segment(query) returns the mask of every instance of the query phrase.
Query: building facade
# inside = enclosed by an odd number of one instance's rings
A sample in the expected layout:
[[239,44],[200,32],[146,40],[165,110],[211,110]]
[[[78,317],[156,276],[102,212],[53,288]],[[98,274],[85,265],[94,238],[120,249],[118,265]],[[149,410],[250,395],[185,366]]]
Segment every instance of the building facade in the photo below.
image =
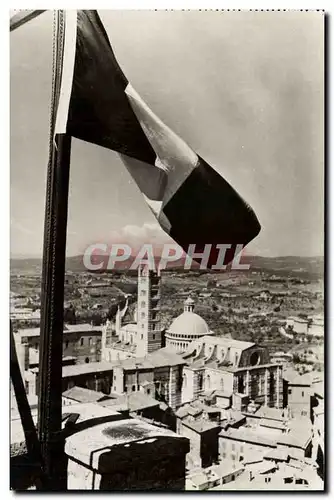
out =
[[210,335],[192,343],[184,357],[187,364],[184,369],[182,401],[187,402],[196,399],[201,392],[218,390],[228,394],[236,394],[249,396],[249,400],[271,407],[281,408],[283,404],[283,386],[282,365],[270,363],[268,350],[253,343],[240,341],[229,338],[212,336]]

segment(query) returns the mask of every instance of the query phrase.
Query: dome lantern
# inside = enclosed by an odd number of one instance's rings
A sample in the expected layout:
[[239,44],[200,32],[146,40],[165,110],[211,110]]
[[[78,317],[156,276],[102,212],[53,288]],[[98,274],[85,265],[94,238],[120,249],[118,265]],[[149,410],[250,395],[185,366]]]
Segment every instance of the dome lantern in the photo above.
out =
[[194,307],[195,303],[193,299],[190,297],[189,297],[185,300],[184,305],[184,312],[192,312],[194,311]]

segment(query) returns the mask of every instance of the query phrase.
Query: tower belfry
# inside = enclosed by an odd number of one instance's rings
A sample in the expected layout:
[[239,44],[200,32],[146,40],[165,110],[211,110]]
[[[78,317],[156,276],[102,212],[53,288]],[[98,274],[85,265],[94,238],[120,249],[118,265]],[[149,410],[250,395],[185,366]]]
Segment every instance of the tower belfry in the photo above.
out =
[[137,309],[137,349],[136,354],[138,358],[147,354],[161,348],[161,329],[160,306],[161,294],[160,287],[161,281],[160,272],[151,271],[147,266],[140,266],[138,270],[138,286]]

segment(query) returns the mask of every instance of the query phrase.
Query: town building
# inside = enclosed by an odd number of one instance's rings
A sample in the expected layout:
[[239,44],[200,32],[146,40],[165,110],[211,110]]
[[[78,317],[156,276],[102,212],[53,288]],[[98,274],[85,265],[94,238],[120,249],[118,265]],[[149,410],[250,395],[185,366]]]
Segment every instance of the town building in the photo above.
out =
[[[111,363],[101,362],[94,362],[75,365],[63,366],[62,373],[62,392],[63,392],[76,386],[85,388],[100,392],[106,395],[110,394],[113,383],[113,366]],[[30,394],[38,394],[40,377],[39,376],[39,367],[37,367],[25,372],[25,376],[27,391]]]
[[[153,425],[141,419],[129,417],[99,403],[74,403],[63,407],[62,427],[65,439],[65,456],[60,466],[63,470],[62,481],[66,490],[140,490],[174,490],[181,491],[185,489],[185,457],[189,450],[189,443],[187,439],[160,425]],[[34,486],[34,481],[40,472],[39,467],[27,466],[28,459],[26,450],[24,433],[18,411],[11,413],[11,487],[20,490]],[[37,406],[31,409],[34,422],[37,425]],[[91,399],[92,393],[84,395]],[[82,397],[84,393],[73,396]]]
[[284,379],[285,383],[284,385],[286,394],[284,398],[291,418],[304,418],[311,419],[311,397],[313,392],[312,387],[312,382],[314,377],[312,373],[305,373],[301,375],[293,369],[289,369],[284,372]]
[[69,490],[101,490],[108,491],[112,490],[123,491],[129,490],[146,491],[152,490],[159,491],[181,491],[185,489],[185,457],[189,450],[189,443],[187,439],[176,434],[168,429],[150,424],[141,419],[127,418],[114,410],[98,405],[80,405],[76,405],[75,412],[81,413],[93,407],[94,411],[93,418],[89,415],[89,419],[85,426],[80,425],[80,420],[71,430],[71,434],[66,438],[65,451],[68,460],[67,477],[67,485]]
[[[63,334],[63,357],[74,357],[78,364],[83,363],[96,362],[101,360],[101,349],[102,327],[83,323],[84,324],[64,325]],[[22,366],[23,360],[27,355],[26,351],[27,347],[39,353],[40,343],[40,328],[28,328],[26,329],[19,329],[14,335],[16,347],[20,364]]]
[[317,315],[309,316],[305,318],[297,317],[292,316],[287,319],[286,324],[294,334],[300,341],[307,342],[311,342],[323,340],[324,336],[324,316],[321,314]]
[[147,355],[143,358],[130,359],[121,361],[117,364],[114,364],[114,374],[112,391],[118,394],[141,392],[152,396],[156,399],[164,402],[170,407],[174,409],[181,405],[182,391],[182,372],[185,362],[181,356],[167,348],[162,348]]

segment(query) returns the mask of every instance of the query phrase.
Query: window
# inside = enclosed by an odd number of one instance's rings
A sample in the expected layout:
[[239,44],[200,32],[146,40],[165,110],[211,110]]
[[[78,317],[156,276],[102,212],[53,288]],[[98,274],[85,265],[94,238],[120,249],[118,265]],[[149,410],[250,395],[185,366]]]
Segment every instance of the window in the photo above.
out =
[[135,392],[136,388],[136,387],[134,384],[132,387],[132,392]]
[[200,372],[198,375],[198,384],[199,390],[202,390],[203,388],[203,376]]
[[35,350],[38,350],[38,343],[35,343]]
[[85,359],[85,363],[89,363],[90,359],[89,361],[89,357],[86,357]]
[[292,390],[290,387],[288,390],[288,394],[291,395],[292,394]]
[[231,460],[234,461],[236,460],[236,455],[235,454],[231,454]]
[[232,451],[236,450],[235,449],[235,445],[233,442],[231,446]]
[[80,345],[83,346],[84,344],[84,338],[81,338],[80,341]]
[[141,340],[143,340],[143,334],[141,334]]
[[223,459],[224,458],[226,458],[226,454],[224,451],[222,454]]
[[304,397],[304,393],[305,395],[304,391],[302,391],[301,396]]
[[141,315],[142,318],[145,318],[145,312],[142,312]]
[[243,375],[239,375],[238,378],[238,393],[243,394],[245,390],[245,386],[244,379]]
[[154,333],[153,335],[153,340],[155,340],[155,336],[156,337]]
[[141,296],[146,296],[146,290],[141,290]]
[[91,347],[92,343],[92,337],[90,337],[89,340],[89,344]]
[[147,389],[147,394],[149,395],[151,391],[149,390],[151,389]]
[[69,346],[69,341],[66,341],[65,346],[65,348],[68,348]]
[[116,376],[115,374],[113,378],[114,380],[115,382],[116,380]]

